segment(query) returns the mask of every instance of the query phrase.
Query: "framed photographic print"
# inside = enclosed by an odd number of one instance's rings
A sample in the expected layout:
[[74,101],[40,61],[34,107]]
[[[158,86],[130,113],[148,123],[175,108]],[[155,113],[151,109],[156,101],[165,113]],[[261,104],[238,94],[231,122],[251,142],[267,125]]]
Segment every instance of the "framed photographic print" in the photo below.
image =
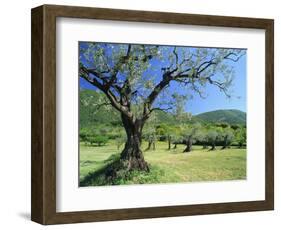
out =
[[274,87],[273,66],[274,62],[273,19],[264,19],[183,14],[50,5],[43,5],[32,10],[32,211],[31,219],[42,224],[52,224],[193,215],[250,211],[269,210],[274,209]]

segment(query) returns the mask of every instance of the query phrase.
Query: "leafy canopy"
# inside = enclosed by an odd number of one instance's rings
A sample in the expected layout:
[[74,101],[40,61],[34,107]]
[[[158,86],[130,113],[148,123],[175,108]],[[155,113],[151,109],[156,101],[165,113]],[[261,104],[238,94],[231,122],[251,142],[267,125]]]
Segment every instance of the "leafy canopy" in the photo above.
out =
[[148,119],[152,111],[157,110],[172,110],[176,113],[182,106],[175,107],[175,105],[189,99],[194,92],[198,93],[202,98],[207,96],[204,90],[207,84],[211,84],[217,87],[227,96],[230,97],[230,88],[235,74],[234,69],[231,63],[239,61],[238,60],[246,51],[239,49],[207,48],[177,47],[173,46],[126,44],[93,43],[88,42],[80,42],[80,66],[79,70],[80,76],[93,85],[105,94],[108,101],[113,107],[123,114],[132,119]]

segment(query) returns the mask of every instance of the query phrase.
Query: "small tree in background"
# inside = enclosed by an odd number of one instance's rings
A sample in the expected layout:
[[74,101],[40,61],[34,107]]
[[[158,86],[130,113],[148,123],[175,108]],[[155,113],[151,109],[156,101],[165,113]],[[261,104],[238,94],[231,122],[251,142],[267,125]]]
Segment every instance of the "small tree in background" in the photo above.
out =
[[231,142],[232,141],[234,137],[233,130],[231,128],[227,127],[228,128],[223,129],[223,133],[221,134],[223,139],[223,145],[221,149],[223,150],[224,149],[230,146]]
[[183,152],[190,152],[192,149],[192,145],[195,141],[197,133],[200,130],[201,126],[199,123],[197,123],[192,126],[185,126],[184,124],[182,132],[183,138],[183,142],[186,146],[186,147]]
[[148,142],[148,147],[147,145],[146,151],[151,150],[151,146],[154,151],[156,148],[155,144],[157,140],[156,130],[155,127],[151,126],[153,127],[149,127],[145,128],[144,133],[143,135],[145,140]]
[[143,135],[142,135],[147,142],[148,142],[148,147],[147,145],[146,151],[151,150],[151,147],[154,151],[156,149],[157,133],[157,125],[156,125],[158,120],[156,115],[154,112],[149,118],[147,121],[145,126],[144,127]]
[[202,128],[198,130],[196,137],[196,139],[201,145],[202,143],[203,149],[207,149],[208,147],[208,137],[207,133],[208,134],[206,129],[202,127]]
[[212,151],[216,149],[216,143],[219,137],[219,133],[214,129],[210,129],[207,134],[207,137],[209,144],[210,142],[211,148],[210,150]]
[[174,136],[173,138],[174,134],[174,130],[173,127],[168,127],[165,132],[166,134],[167,139],[168,143],[168,150],[172,149],[171,148],[171,146]]
[[99,146],[105,145],[108,141],[108,137],[107,136],[97,135],[93,135],[95,136],[90,136],[86,137],[88,138],[88,141],[91,145],[96,144]]
[[174,137],[177,131],[175,127],[174,126],[170,126],[166,124],[159,124],[161,125],[157,126],[156,131],[156,133],[159,137],[160,135],[160,140],[163,139],[161,140],[166,140],[168,143],[168,150],[172,149],[171,148],[172,143],[174,139]]
[[[99,146],[101,146],[107,144],[109,140],[109,138],[107,134],[108,131],[109,133],[109,129],[106,127],[98,127],[96,128],[91,130],[87,130],[83,131],[82,135],[83,139],[86,144],[94,145],[95,144]],[[80,139],[81,137],[81,132],[80,134]]]
[[174,127],[174,133],[172,137],[172,142],[174,145],[173,149],[176,149],[178,144],[182,144],[183,142],[183,138],[181,134],[181,130],[180,127]]

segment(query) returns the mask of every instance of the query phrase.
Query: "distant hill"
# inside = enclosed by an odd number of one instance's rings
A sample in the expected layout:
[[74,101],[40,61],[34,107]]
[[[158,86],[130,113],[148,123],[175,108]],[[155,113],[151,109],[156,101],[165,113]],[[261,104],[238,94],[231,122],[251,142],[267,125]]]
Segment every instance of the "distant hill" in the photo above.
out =
[[[104,95],[96,91],[90,90],[80,90],[80,105],[79,103],[80,111],[80,116],[79,114],[80,122],[80,128],[86,128],[95,127],[101,125],[122,125],[121,123],[120,114],[114,109],[110,106],[98,106],[103,100]],[[197,122],[206,124],[209,123],[223,123],[245,125],[246,123],[246,113],[238,110],[217,110],[215,111],[207,112],[199,114],[194,116],[190,119],[186,119],[185,123],[197,123]],[[178,121],[173,114],[169,112],[159,111],[155,111],[155,115],[157,122],[162,123],[169,124],[173,125],[178,123]]]
[[79,105],[79,109],[80,111],[79,116],[80,124],[80,128],[85,128],[94,127],[98,125],[108,124],[106,125],[113,124],[113,125],[120,124],[121,126],[121,121],[119,113],[109,106],[101,106],[99,105],[103,103],[103,98],[104,98],[103,94],[96,92],[98,91],[90,90],[80,90]]
[[194,116],[194,118],[195,118],[202,121],[210,123],[219,123],[238,124],[246,124],[246,113],[242,111],[238,110],[231,109],[229,110],[218,110],[202,113]]

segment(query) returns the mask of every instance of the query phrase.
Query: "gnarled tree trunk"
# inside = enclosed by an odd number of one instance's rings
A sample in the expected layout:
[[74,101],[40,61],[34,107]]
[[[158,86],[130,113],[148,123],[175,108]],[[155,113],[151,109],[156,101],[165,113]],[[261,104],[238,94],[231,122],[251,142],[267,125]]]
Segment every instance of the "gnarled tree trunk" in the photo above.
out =
[[172,149],[171,148],[171,138],[172,140],[171,135],[168,135],[167,140],[168,138],[168,150]]
[[216,148],[214,141],[211,145],[211,149],[210,150],[212,151],[216,149]]
[[218,137],[215,138],[215,139],[211,141],[211,149],[208,151],[212,151],[216,150],[216,142],[217,144]]
[[208,151],[212,151],[216,150],[216,141],[212,141],[211,144],[211,149]]
[[125,147],[121,154],[121,160],[125,163],[128,170],[138,170],[149,171],[149,168],[147,163],[144,159],[144,157],[141,148],[141,137],[143,125],[138,119],[134,122],[133,122],[128,118],[126,116],[122,115],[122,119],[123,125],[126,131],[127,136],[127,140],[125,146]]
[[150,140],[148,140],[148,145],[146,149],[144,150],[146,151],[150,150],[152,145],[152,141]]
[[148,140],[148,147],[144,150],[147,151],[151,150],[151,146],[154,151],[156,149],[155,145],[155,141],[153,139],[149,139],[151,140]]

